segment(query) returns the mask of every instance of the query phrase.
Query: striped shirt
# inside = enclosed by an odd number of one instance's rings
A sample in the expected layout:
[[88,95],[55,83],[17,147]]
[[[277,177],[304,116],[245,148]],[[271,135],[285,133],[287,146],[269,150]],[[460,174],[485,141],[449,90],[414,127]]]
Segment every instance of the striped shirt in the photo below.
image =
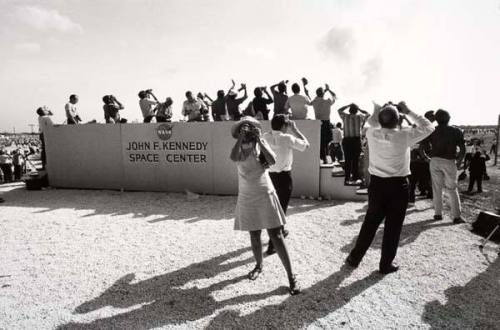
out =
[[360,114],[352,114],[340,113],[340,116],[343,121],[344,129],[344,137],[361,137],[361,129],[363,128],[366,118],[370,115]]

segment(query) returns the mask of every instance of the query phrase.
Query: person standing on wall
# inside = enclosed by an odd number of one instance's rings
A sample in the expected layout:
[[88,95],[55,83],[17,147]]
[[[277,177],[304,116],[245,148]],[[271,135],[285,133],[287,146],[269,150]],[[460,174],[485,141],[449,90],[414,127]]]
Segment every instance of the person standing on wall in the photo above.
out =
[[[366,120],[370,113],[360,109],[356,104],[352,103],[338,109],[339,116],[343,120],[344,132],[344,136],[342,142],[345,160],[345,184],[361,184],[359,173],[359,160],[362,148],[361,143],[361,139],[362,129]],[[347,115],[344,111],[349,108],[349,112]]]
[[191,91],[188,91],[184,94],[186,95],[186,99],[183,104],[182,111],[182,115],[187,118],[187,122],[199,122],[203,121],[203,112],[205,112],[205,105],[199,100],[194,98]]
[[307,106],[312,104],[307,89],[306,90],[307,81],[305,78],[302,78],[302,81],[306,96],[301,95],[300,92],[301,90],[299,84],[297,83],[292,84],[291,88],[293,95],[288,98],[285,105],[285,113],[288,113],[289,109],[291,112],[291,118],[294,120],[304,120],[307,118],[307,114],[308,110]]
[[332,131],[332,139],[329,145],[329,153],[332,160],[334,163],[336,160],[339,162],[343,161],[343,152],[341,143],[342,143],[343,138],[342,123],[338,122],[335,127]]
[[74,124],[78,124],[82,121],[81,120],[80,116],[78,114],[76,104],[78,103],[79,99],[77,95],[73,94],[69,96],[69,102],[65,104],[65,111],[67,120],[67,124],[71,125]]
[[151,121],[155,116],[155,109],[159,103],[158,99],[156,97],[153,93],[151,89],[147,89],[149,90],[140,91],[138,94],[139,98],[140,98],[139,103],[141,111],[143,115],[144,120],[142,121],[145,123],[150,123]]
[[[457,171],[465,156],[465,143],[462,131],[458,127],[449,126],[450,116],[447,111],[440,109],[435,113],[435,119],[438,125],[427,141],[430,145],[430,155],[425,155],[427,159],[430,159],[430,169],[432,181],[433,199],[435,213],[434,220],[443,220],[442,213],[443,203],[442,198],[443,188],[449,193],[451,210],[454,225],[466,222],[461,218],[461,208],[458,189]],[[460,149],[457,155],[457,147]]]
[[[330,90],[329,84],[325,84],[325,89],[321,88],[321,87],[316,90],[316,97],[311,103],[313,107],[315,114],[315,120],[321,120],[320,147],[320,157],[324,164],[326,162],[326,156],[328,153],[328,145],[332,138],[331,132],[332,126],[330,121],[331,109],[336,100],[336,94]],[[330,93],[332,97],[331,99],[325,99],[324,97],[326,92]]]
[[171,122],[171,119],[173,115],[172,104],[173,106],[173,101],[171,97],[167,97],[165,101],[165,102],[159,104],[157,108],[156,116],[156,120],[158,123],[163,122]]
[[40,137],[41,145],[41,154],[42,170],[45,169],[46,163],[46,156],[45,143],[44,134],[49,126],[53,126],[53,122],[51,118],[52,114],[53,115],[51,111],[45,106],[44,106],[37,109],[36,112],[39,115],[38,120]]
[[240,89],[239,87],[238,92],[239,92],[243,90],[245,95],[241,96],[243,97],[237,98],[238,93],[233,91],[231,87],[228,93],[228,97],[226,99],[226,105],[228,113],[230,120],[236,121],[240,120],[241,116],[241,113],[240,106],[248,97],[246,84],[242,83]]
[[262,272],[263,260],[261,237],[262,230],[266,229],[275,247],[288,276],[289,284],[289,294],[294,295],[300,293],[300,288],[293,272],[289,254],[280,228],[286,223],[285,215],[280,205],[279,200],[268,173],[267,167],[275,163],[275,155],[265,140],[261,138],[261,123],[252,117],[244,117],[232,126],[231,133],[237,141],[233,147],[229,158],[237,164],[238,174],[238,194],[234,226],[234,230],[249,231],[252,249],[256,262],[255,268],[248,273],[249,280],[256,280]]
[[274,111],[273,116],[277,115],[278,114],[288,114],[288,109],[286,108],[286,104],[288,99],[287,90],[287,86],[288,80],[284,80],[280,82],[271,86],[270,89],[272,93],[274,101]]
[[231,93],[235,86],[234,80],[232,80],[232,85],[229,89],[225,95],[224,90],[217,90],[217,98],[214,100],[208,95],[205,92],[204,96],[211,102],[212,114],[213,121],[224,121],[229,120],[228,112],[226,104],[228,97],[229,93]]
[[[397,251],[402,227],[405,217],[408,201],[408,176],[410,172],[410,147],[425,138],[434,130],[433,126],[427,119],[412,112],[403,101],[396,106],[386,104],[382,109],[377,105],[374,112],[368,119],[369,127],[366,132],[370,151],[369,166],[369,171],[371,175],[370,184],[368,190],[368,209],[355,245],[346,260],[346,264],[352,267],[358,266],[372,242],[380,224],[385,219],[384,231],[379,269],[380,273],[387,274],[397,271],[398,267],[393,264]],[[399,114],[400,112],[413,118],[417,127],[410,127],[398,130]]]
[[[269,93],[266,86],[262,87],[256,87],[254,90],[254,98],[252,101],[252,105],[256,118],[263,120],[269,120],[269,115],[268,117],[269,111],[267,105],[273,103],[273,98]],[[263,97],[265,93],[266,97]]]
[[[303,151],[309,147],[309,143],[305,136],[300,131],[297,127],[295,122],[288,119],[286,115],[282,114],[277,114],[272,118],[271,123],[272,131],[265,133],[263,137],[277,157],[275,159],[275,164],[271,165],[268,172],[279,199],[282,210],[286,214],[293,187],[291,172],[293,161],[293,150]],[[268,245],[267,254],[270,255],[276,253],[271,238]],[[283,225],[281,229],[285,238],[288,234]]]

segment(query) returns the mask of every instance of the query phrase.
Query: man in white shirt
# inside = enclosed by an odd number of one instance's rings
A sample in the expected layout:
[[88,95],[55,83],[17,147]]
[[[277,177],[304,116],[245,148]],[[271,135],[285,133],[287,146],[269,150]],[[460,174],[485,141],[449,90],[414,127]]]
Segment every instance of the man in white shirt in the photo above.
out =
[[73,94],[71,96],[70,94],[69,102],[65,104],[65,109],[67,120],[67,124],[71,125],[74,124],[78,124],[81,120],[81,119],[78,114],[76,104],[77,104],[79,100],[77,95]]
[[[276,156],[275,160],[275,164],[270,166],[269,170],[269,174],[279,199],[281,207],[286,214],[293,186],[291,172],[293,161],[293,150],[303,151],[309,146],[309,142],[296,126],[295,122],[287,119],[287,115],[283,114],[276,114],[271,121],[271,125],[272,131],[264,134],[263,138],[269,145]],[[269,243],[267,253],[269,255],[276,252],[270,240]],[[282,228],[282,232],[285,236],[289,233]],[[291,134],[286,132],[290,129]]]
[[[377,105],[373,114],[369,117],[368,122],[371,127],[367,129],[366,135],[370,151],[369,170],[371,177],[368,193],[369,198],[368,209],[355,246],[345,262],[352,267],[357,267],[374,239],[375,234],[381,222],[385,219],[381,258],[379,266],[380,273],[387,274],[397,271],[398,267],[392,263],[396,255],[401,231],[408,203],[408,182],[407,177],[410,173],[410,147],[431,134],[434,130],[432,123],[425,118],[410,111],[404,102],[400,102],[397,107],[387,104],[380,109]],[[414,119],[416,126],[398,129],[399,112],[408,115]]]
[[40,138],[41,144],[41,153],[42,169],[44,169],[46,164],[46,157],[45,148],[44,133],[45,133],[48,126],[53,126],[53,122],[50,116],[52,116],[52,112],[45,106],[38,108],[36,112],[39,116],[38,118]]
[[185,95],[186,95],[186,99],[183,103],[182,111],[182,115],[186,117],[188,122],[200,121],[204,121],[203,118],[203,113],[207,113],[205,106],[200,100],[194,98],[191,91],[187,91]]
[[[138,95],[140,99],[139,102],[140,108],[143,115],[144,120],[142,121],[145,123],[150,123],[153,118],[154,118],[155,114],[155,110],[159,103],[159,102],[155,95],[153,94],[151,89],[147,89],[149,90],[141,91],[138,94]],[[151,96],[152,98],[149,97]]]
[[[303,120],[307,118],[308,105],[311,105],[311,101],[309,97],[304,96],[300,94],[300,88],[299,84],[295,83],[291,87],[291,89],[294,94],[288,98],[285,104],[285,109],[288,113],[288,109],[292,110],[291,111],[291,118],[295,120]],[[305,84],[304,87],[305,89]]]

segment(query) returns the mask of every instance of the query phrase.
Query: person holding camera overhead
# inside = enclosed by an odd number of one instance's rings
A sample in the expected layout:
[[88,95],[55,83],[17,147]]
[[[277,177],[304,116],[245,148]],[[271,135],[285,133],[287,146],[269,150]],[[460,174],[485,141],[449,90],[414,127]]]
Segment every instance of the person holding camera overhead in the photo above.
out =
[[[320,145],[320,157],[323,162],[326,163],[326,156],[328,153],[328,147],[329,143],[332,139],[332,135],[331,130],[333,127],[330,121],[331,109],[336,100],[336,94],[330,90],[329,84],[325,84],[325,90],[321,87],[317,88],[316,93],[316,98],[310,103],[313,107],[315,114],[315,120],[321,120]],[[330,93],[333,99],[325,99],[326,92]]]
[[308,105],[311,105],[311,100],[308,91],[306,87],[308,82],[306,78],[302,78],[302,83],[304,88],[305,96],[300,94],[300,87],[298,83],[292,84],[291,89],[294,94],[288,98],[285,104],[285,109],[288,114],[289,108],[291,111],[291,115],[292,119],[297,120],[305,120],[307,117]]
[[[241,116],[241,112],[239,107],[241,103],[242,103],[248,98],[246,84],[242,83],[240,88],[239,88],[237,92],[235,92],[234,92],[232,87],[228,92],[228,96],[226,99],[226,105],[228,113],[230,120],[236,121],[240,120]],[[235,98],[237,97],[237,93],[243,90],[244,91],[244,95],[239,98]],[[232,79],[233,88],[234,86],[235,84],[233,80]]]
[[267,169],[271,165],[275,164],[275,155],[265,140],[261,138],[261,124],[255,118],[246,116],[232,126],[231,131],[232,136],[237,140],[231,151],[230,159],[237,163],[238,175],[238,195],[235,215],[234,230],[249,231],[253,253],[256,260],[256,266],[248,273],[249,280],[256,280],[262,271],[263,263],[263,255],[261,239],[261,230],[266,229],[283,264],[288,276],[289,284],[289,291],[291,295],[300,293],[300,289],[292,268],[289,256],[280,227],[285,224],[285,216]]
[[282,81],[271,86],[270,89],[272,93],[274,101],[274,112],[273,116],[277,115],[278,114],[288,114],[288,109],[286,108],[286,104],[288,100],[287,90],[287,86],[288,80],[282,80]]
[[102,99],[104,103],[103,108],[104,112],[104,116],[106,123],[122,123],[127,121],[125,120],[120,118],[120,116],[119,111],[125,108],[123,106],[113,95],[105,95]]
[[[266,86],[262,87],[255,87],[254,92],[255,97],[252,101],[252,105],[254,113],[255,113],[255,117],[261,120],[269,120],[268,113],[269,115],[269,110],[266,105],[273,103],[273,98],[269,93]],[[263,96],[265,93],[266,97]]]
[[[429,120],[412,112],[403,101],[396,106],[388,103],[381,108],[375,104],[375,111],[368,119],[369,127],[366,131],[366,135],[370,152],[369,163],[370,182],[368,190],[368,209],[355,245],[345,262],[352,267],[357,267],[374,239],[377,230],[381,222],[385,220],[381,257],[379,265],[379,273],[388,274],[396,271],[400,268],[394,265],[393,261],[396,255],[402,227],[406,213],[409,195],[407,178],[410,173],[410,147],[422,140],[433,132],[434,128]],[[417,126],[398,129],[399,113],[410,116]]]
[[139,99],[140,97],[139,103],[144,119],[143,123],[150,123],[151,121],[155,116],[155,112],[156,106],[160,103],[154,94],[153,95],[152,89],[146,89],[148,90],[141,91],[138,93]]

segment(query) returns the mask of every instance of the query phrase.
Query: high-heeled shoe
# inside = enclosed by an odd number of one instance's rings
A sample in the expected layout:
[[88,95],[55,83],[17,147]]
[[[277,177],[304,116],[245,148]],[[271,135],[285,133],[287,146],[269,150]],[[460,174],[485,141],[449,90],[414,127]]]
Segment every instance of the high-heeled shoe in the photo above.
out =
[[290,285],[289,290],[290,295],[296,295],[300,293],[301,293],[301,289],[299,285],[295,275],[293,275],[289,280]]

